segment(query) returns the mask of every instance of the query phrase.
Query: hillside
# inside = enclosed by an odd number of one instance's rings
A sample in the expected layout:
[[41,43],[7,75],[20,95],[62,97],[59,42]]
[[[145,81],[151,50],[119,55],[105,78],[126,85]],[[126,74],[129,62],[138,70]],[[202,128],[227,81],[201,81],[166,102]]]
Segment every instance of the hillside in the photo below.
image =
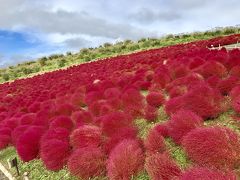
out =
[[[190,179],[236,179],[240,177],[240,107],[240,49],[211,48],[215,47],[236,44],[240,39],[240,33],[228,36],[221,36],[210,39],[152,49],[105,59],[100,61],[93,61],[24,79],[17,80],[11,83],[0,84],[0,161],[16,178],[21,179],[26,172],[29,179],[89,179],[93,180],[114,179],[129,179],[144,180],[161,178],[166,179],[176,178],[181,180]],[[8,169],[7,159],[17,157],[19,164],[20,176],[17,176],[15,169]]]
[[75,53],[67,52],[66,55],[60,54],[54,54],[48,57],[43,57],[35,61],[31,61],[20,64],[3,69],[0,69],[0,82],[12,81],[13,80],[25,77],[29,77],[37,74],[41,74],[45,72],[53,71],[58,69],[65,68],[83,63],[105,58],[112,57],[119,55],[131,53],[149,49],[158,48],[172,45],[176,44],[187,43],[189,42],[217,37],[233,34],[240,33],[240,27],[227,27],[225,28],[218,28],[210,31],[202,32],[197,32],[189,34],[170,35],[163,37],[159,39],[151,38],[143,38],[138,41],[134,42],[130,40],[126,40],[115,44],[106,43],[99,47],[95,48],[81,49],[79,53]]

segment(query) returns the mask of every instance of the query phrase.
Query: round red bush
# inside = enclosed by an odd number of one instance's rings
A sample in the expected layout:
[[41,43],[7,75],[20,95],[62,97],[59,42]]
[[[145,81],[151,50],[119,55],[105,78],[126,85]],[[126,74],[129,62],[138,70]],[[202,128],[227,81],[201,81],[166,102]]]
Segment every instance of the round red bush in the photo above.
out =
[[199,127],[203,125],[203,119],[199,116],[193,112],[189,110],[180,110],[173,114],[168,122],[168,135],[178,144],[180,144],[183,136],[185,135],[193,129],[197,127]]
[[132,127],[125,127],[127,128],[123,128],[118,131],[111,137],[106,140],[104,144],[104,150],[105,150],[108,155],[117,144],[125,139],[136,139],[138,130],[136,129],[138,128]]
[[45,130],[44,128],[37,126],[31,126],[20,136],[17,142],[16,148],[17,150],[17,152],[21,159],[26,162],[32,160],[38,156],[39,149],[40,139],[43,134]]
[[232,172],[225,172],[227,173],[214,169],[210,169],[202,167],[195,167],[197,168],[193,168],[189,169],[182,174],[179,178],[179,180],[237,180],[237,179],[236,175]]
[[166,154],[161,154],[157,153],[153,155],[146,158],[145,168],[146,168],[148,174],[152,180],[171,180],[178,177],[181,173],[181,170],[175,162],[169,158]]
[[153,122],[157,120],[158,116],[158,108],[148,105],[145,107],[144,117],[145,119],[151,122]]
[[104,175],[106,171],[106,157],[104,153],[103,153],[101,149],[92,147],[89,147],[85,148],[80,148],[73,152],[68,161],[68,168],[71,174],[79,178],[80,179],[86,180],[90,178],[97,177]]
[[19,138],[30,126],[28,125],[21,125],[17,127],[12,131],[11,136],[13,145],[16,146],[16,144]]
[[46,141],[52,140],[53,139],[57,139],[62,141],[69,142],[69,137],[70,133],[67,129],[63,128],[53,128],[55,129],[50,129],[45,132],[41,138],[41,144]]
[[130,127],[132,125],[132,121],[133,121],[131,117],[127,114],[123,112],[121,112],[117,111],[119,112],[114,112],[108,115],[105,115],[102,119],[102,130],[106,135],[111,136],[115,133],[121,129],[126,127]]
[[166,149],[165,142],[164,144],[164,139],[160,133],[155,129],[151,129],[147,137],[144,142],[145,150],[146,148],[146,153],[147,155],[151,155],[157,153],[163,153]]
[[240,158],[240,139],[236,133],[231,130],[227,128],[219,127],[210,127],[206,128],[198,128],[194,129],[186,135],[183,139],[182,144],[186,151],[190,159],[194,161],[197,164],[206,167],[211,167],[221,169],[233,169],[238,164],[239,166]]
[[70,152],[71,149],[68,143],[64,141],[56,139],[52,139],[41,143],[40,150],[40,158],[43,160],[44,164],[48,170],[57,171],[63,168],[64,165],[66,165]]
[[11,142],[11,136],[2,134],[0,134],[0,150],[1,150],[7,147]]
[[80,128],[74,130],[70,136],[70,143],[73,148],[78,149],[76,148],[91,147],[99,147],[102,143],[101,130],[99,127],[95,126],[87,125],[86,125],[79,127]]
[[112,151],[107,162],[107,170],[108,176],[110,180],[116,180],[129,179],[143,169],[144,161],[144,155],[140,146],[138,142],[139,141],[127,139],[129,140],[124,140],[117,145]]
[[61,115],[62,116],[58,116],[52,119],[50,125],[50,129],[54,129],[59,127],[64,128],[68,129],[66,130],[71,130],[73,127],[73,123],[70,117]]

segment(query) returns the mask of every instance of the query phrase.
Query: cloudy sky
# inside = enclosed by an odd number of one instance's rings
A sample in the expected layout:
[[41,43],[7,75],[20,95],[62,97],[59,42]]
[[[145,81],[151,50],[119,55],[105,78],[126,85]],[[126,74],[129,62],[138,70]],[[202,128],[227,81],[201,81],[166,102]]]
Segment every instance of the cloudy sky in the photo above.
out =
[[24,60],[32,59],[54,53],[63,53],[67,51],[77,51],[83,47],[92,47],[97,46],[105,42],[113,42],[124,39],[130,39],[135,40],[144,37],[158,37],[165,34],[208,30],[215,27],[224,26],[230,26],[239,24],[240,14],[239,12],[240,6],[239,0],[178,0],[81,0],[0,0],[0,67],[18,63]]

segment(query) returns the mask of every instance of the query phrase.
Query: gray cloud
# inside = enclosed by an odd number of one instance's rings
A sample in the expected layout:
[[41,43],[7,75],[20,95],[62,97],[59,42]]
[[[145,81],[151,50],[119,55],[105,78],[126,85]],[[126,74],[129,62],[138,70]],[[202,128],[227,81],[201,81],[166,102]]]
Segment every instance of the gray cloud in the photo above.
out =
[[89,41],[83,38],[77,37],[79,38],[66,39],[68,40],[64,41],[64,44],[68,47],[75,49],[79,49],[83,47],[86,47],[91,45],[91,41]]
[[135,13],[129,15],[130,18],[138,21],[138,22],[150,24],[148,23],[161,22],[162,22],[178,20],[181,18],[181,14],[178,13],[178,12],[170,10],[166,11],[166,10],[161,11],[156,11],[145,8],[142,8]]

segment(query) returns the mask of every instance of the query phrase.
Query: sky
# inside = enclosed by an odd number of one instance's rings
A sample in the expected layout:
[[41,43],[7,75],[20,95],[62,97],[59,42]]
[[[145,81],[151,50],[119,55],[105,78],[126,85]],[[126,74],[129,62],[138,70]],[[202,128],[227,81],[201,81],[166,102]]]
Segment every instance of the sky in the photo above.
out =
[[85,47],[95,47],[107,42],[114,43],[114,42],[126,39],[136,40],[145,37],[158,37],[172,33],[184,33],[207,30],[218,27],[239,25],[240,14],[239,10],[240,6],[239,0],[162,0],[63,0],[0,0],[0,67],[4,67],[22,62],[23,61],[30,60],[56,53],[64,53],[68,51],[76,52]]

